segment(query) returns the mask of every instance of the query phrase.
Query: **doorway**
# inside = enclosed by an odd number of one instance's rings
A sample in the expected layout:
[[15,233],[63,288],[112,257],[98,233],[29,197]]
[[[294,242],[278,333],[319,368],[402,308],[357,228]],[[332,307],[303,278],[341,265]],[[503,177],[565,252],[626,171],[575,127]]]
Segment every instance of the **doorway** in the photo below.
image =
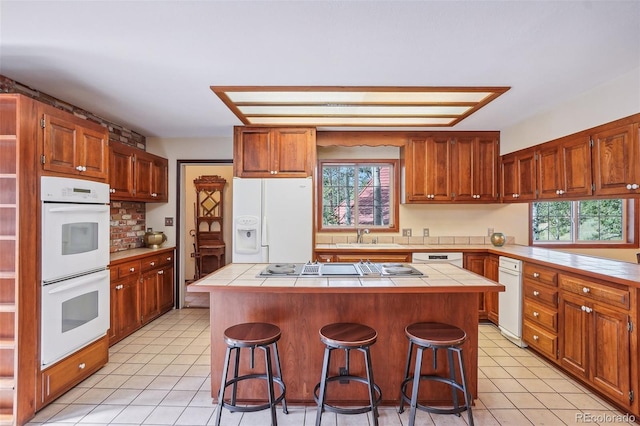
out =
[[178,195],[176,241],[179,270],[177,292],[177,308],[209,308],[209,293],[190,293],[186,291],[188,283],[192,282],[196,275],[196,264],[193,255],[195,251],[194,240],[191,231],[195,229],[195,213],[196,193],[193,180],[201,176],[217,175],[227,180],[227,184],[223,193],[224,201],[224,208],[223,217],[225,218],[223,226],[223,235],[226,246],[225,263],[230,263],[231,257],[232,202],[231,204],[233,171],[232,160],[178,160],[177,168],[178,174]]

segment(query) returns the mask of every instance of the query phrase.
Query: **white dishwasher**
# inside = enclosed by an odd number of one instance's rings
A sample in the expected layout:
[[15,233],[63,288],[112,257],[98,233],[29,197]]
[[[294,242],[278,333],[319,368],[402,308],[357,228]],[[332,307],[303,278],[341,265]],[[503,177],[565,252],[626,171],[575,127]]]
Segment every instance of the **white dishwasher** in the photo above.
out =
[[515,259],[499,256],[499,275],[498,282],[505,286],[505,291],[499,293],[499,329],[504,336],[518,346],[523,347],[527,346],[522,340],[522,261]]

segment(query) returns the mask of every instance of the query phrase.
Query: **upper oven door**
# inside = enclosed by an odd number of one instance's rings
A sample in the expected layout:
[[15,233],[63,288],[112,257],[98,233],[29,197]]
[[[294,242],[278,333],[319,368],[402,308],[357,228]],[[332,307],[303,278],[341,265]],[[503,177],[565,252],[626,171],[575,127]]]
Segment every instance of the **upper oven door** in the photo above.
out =
[[109,262],[109,205],[52,203],[42,202],[42,281],[46,283],[81,274],[106,268]]

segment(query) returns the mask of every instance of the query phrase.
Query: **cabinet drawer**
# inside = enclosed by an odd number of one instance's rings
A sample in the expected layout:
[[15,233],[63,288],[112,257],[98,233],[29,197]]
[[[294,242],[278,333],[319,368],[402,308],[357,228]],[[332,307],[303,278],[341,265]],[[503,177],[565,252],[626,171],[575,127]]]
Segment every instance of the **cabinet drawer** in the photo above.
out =
[[162,264],[161,257],[157,255],[155,256],[151,256],[143,258],[140,262],[141,262],[141,267],[143,271],[147,271],[153,269],[160,268]]
[[118,264],[112,269],[112,275],[115,271],[115,276],[112,276],[112,279],[119,279],[139,273],[141,269],[140,261],[132,261],[124,263]]
[[628,288],[620,288],[609,285],[586,280],[576,277],[564,275],[560,275],[559,279],[560,285],[562,289],[572,293],[579,294],[584,297],[593,300],[604,302],[610,305],[626,309],[630,309],[630,293]]
[[525,298],[527,298],[547,305],[556,309],[558,305],[558,293],[557,289],[548,287],[543,285],[539,285],[525,281],[523,284],[523,291]]
[[42,372],[42,402],[46,403],[70,389],[74,385],[92,374],[108,362],[108,340],[106,336],[82,349],[43,371]]
[[524,263],[523,270],[523,279],[552,286],[557,287],[558,274],[555,270],[544,267],[537,265],[528,263]]
[[523,326],[523,340],[528,344],[543,354],[554,360],[557,360],[557,336],[554,334],[544,330],[532,324],[527,320],[525,320]]
[[159,266],[162,267],[169,266],[173,266],[174,262],[174,256],[173,252],[168,252],[158,256],[160,264]]
[[556,311],[535,303],[526,300],[524,304],[523,311],[524,317],[530,322],[548,329],[554,332],[557,332],[557,319],[558,315]]

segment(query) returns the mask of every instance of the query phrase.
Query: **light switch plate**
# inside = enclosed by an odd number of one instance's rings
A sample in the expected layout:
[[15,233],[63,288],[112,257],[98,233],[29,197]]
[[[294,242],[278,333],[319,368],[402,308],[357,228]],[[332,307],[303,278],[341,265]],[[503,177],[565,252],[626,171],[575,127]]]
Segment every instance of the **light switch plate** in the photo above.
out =
[[165,226],[173,226],[174,222],[174,218],[172,217],[165,217]]

